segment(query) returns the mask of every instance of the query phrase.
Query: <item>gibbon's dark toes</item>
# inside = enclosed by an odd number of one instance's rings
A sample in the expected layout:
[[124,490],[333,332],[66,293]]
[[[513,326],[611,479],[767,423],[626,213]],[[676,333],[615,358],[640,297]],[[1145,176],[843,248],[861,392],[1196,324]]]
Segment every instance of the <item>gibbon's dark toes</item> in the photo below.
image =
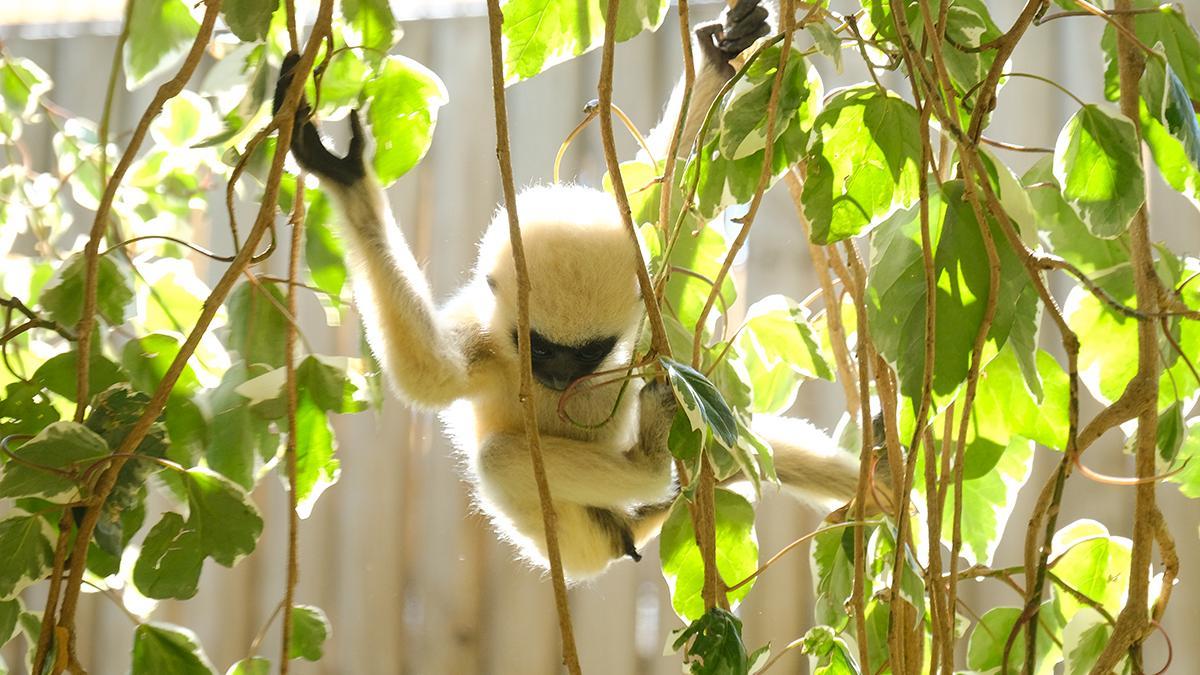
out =
[[727,19],[728,23],[731,24],[739,22],[747,16],[756,8],[761,8],[760,3],[761,0],[739,0],[733,7],[728,10]]
[[756,40],[769,34],[770,28],[767,22],[768,12],[766,8],[757,5],[745,18],[737,21],[728,20],[723,34],[717,44],[718,48],[731,59],[746,49]]

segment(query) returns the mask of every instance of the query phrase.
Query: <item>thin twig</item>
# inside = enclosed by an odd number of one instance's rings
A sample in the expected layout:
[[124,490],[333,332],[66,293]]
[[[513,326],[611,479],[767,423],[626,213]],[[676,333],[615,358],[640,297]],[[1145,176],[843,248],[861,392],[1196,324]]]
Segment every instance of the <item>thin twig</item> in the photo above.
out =
[[[285,332],[284,360],[286,379],[286,404],[287,439],[285,449],[289,509],[288,515],[287,554],[285,574],[284,612],[282,622],[280,656],[280,674],[285,675],[289,672],[292,622],[292,609],[295,605],[294,597],[299,575],[298,550],[298,533],[299,529],[297,463],[297,435],[298,385],[296,375],[296,345],[299,328],[295,322],[290,321]],[[305,219],[304,184],[304,173],[296,176],[296,188],[290,222],[292,228],[286,299],[288,315],[295,318],[297,309],[297,288],[295,284],[300,266],[300,251]],[[289,12],[289,20],[294,22],[294,17]]]
[[[492,86],[497,142],[496,153],[502,180],[514,266],[517,278],[518,314],[518,345],[520,361],[520,399],[523,403],[523,422],[541,506],[546,546],[559,621],[564,664],[572,675],[579,675],[581,670],[574,640],[557,532],[557,519],[543,460],[533,388],[529,314],[529,298],[530,284],[518,217],[516,195],[512,170],[505,96],[501,39],[503,16],[498,0],[487,0],[491,55]],[[606,45],[611,43],[617,0],[612,0],[606,26]],[[611,112],[603,100],[602,105],[611,126]]]

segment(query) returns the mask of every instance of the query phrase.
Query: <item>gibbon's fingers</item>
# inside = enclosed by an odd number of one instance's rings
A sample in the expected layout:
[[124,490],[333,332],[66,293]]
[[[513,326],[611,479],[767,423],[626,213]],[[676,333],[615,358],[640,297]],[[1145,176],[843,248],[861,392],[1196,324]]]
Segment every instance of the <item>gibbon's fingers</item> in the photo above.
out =
[[[305,169],[326,180],[348,187],[355,184],[365,176],[365,166],[363,160],[363,132],[356,110],[351,117],[352,140],[346,157],[338,157],[326,148],[315,125],[311,120],[311,109],[303,93],[297,107],[295,123],[297,127],[292,134],[291,150],[298,163]],[[282,62],[273,102],[273,112],[277,114],[293,78],[293,70],[300,57],[296,52],[289,52]]]

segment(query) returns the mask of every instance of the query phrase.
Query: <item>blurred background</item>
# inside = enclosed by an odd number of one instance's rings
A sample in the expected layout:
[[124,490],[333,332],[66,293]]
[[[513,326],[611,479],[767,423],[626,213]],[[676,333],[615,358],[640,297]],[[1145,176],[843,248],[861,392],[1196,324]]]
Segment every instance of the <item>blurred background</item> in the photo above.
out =
[[[558,632],[549,578],[517,561],[475,509],[455,457],[434,416],[389,398],[381,412],[342,417],[335,422],[343,473],[301,528],[301,577],[296,601],[321,606],[334,626],[322,662],[293,662],[293,673],[555,674],[561,670]],[[443,79],[450,94],[427,158],[390,191],[393,208],[440,298],[466,280],[477,238],[495,210],[500,192],[495,160],[486,18],[483,0],[391,0],[406,33],[396,51],[424,63]],[[584,673],[678,674],[679,656],[662,656],[671,631],[678,628],[652,546],[642,563],[619,562],[602,578],[569,591]],[[231,570],[208,563],[196,599],[161,604],[154,618],[190,626],[219,670],[242,657],[283,594],[287,499],[277,480],[266,480],[254,494],[267,523],[256,552]],[[55,81],[49,96],[60,106],[95,120],[102,108],[105,79],[96,69],[111,59],[124,3],[120,0],[6,0],[0,4],[0,39],[8,53],[36,60]],[[550,181],[555,152],[595,93],[600,56],[594,52],[511,88],[508,94],[514,166],[518,186]],[[742,306],[773,292],[803,299],[816,287],[806,245],[790,202],[779,187],[765,202],[738,270]],[[1102,101],[1101,20],[1082,18],[1056,21],[1029,30],[1012,67],[1054,78],[1088,101]],[[614,99],[645,133],[655,122],[683,63],[674,10],[656,34],[645,34],[618,47]],[[811,580],[806,546],[770,568],[739,610],[749,648],[770,641],[778,651],[811,627]],[[1184,500],[1170,484],[1160,488],[1160,500],[1179,547],[1183,575],[1164,624],[1174,639],[1174,673],[1200,672],[1200,539],[1200,502]],[[988,135],[1011,143],[1049,147],[1077,104],[1037,81],[1013,80],[1005,86]],[[81,659],[97,675],[127,671],[132,624],[111,602],[90,594],[81,605]],[[1103,521],[1115,535],[1131,534],[1133,491],[1076,478],[1068,483],[1060,525],[1085,516]],[[1191,256],[1200,251],[1200,218],[1194,208],[1155,177],[1151,201],[1152,236]],[[762,560],[819,525],[822,516],[781,495],[767,494],[758,512],[757,528]],[[315,352],[356,355],[359,342],[357,321],[330,328],[316,299],[301,294],[300,317]],[[831,430],[843,411],[842,389],[832,383],[804,384],[793,412]],[[595,125],[573,142],[563,164],[563,177],[598,186],[605,167]],[[1088,453],[1088,465],[1107,474],[1132,475],[1134,465],[1112,433]],[[1019,531],[1023,531],[1036,488],[1025,489],[994,566],[1020,564]],[[993,580],[959,587],[966,604],[978,610],[1020,601],[1014,592]],[[113,129],[130,129],[156,89],[154,81],[116,102]],[[816,57],[827,90],[867,79],[849,57],[843,73]],[[43,124],[26,135],[35,165],[45,171],[52,153],[50,131]],[[197,222],[196,242],[221,251],[229,246],[222,219]],[[1005,29],[1023,4],[1013,0],[990,0],[993,17]],[[1031,483],[1040,486],[1059,458],[1039,448]],[[807,673],[807,660],[796,649],[777,664],[773,673]],[[1147,665],[1166,663],[1165,643],[1157,634],[1147,644]],[[694,22],[716,17],[722,2],[692,2]],[[998,151],[1019,173],[1040,156]],[[266,654],[277,651],[278,623],[262,643]],[[4,654],[19,674],[23,659],[12,645]],[[636,146],[618,130],[623,157],[632,157]],[[1200,15],[1200,0],[1182,1],[1193,21]],[[209,261],[196,260],[211,282],[219,272]],[[1057,353],[1054,331],[1044,331],[1044,347]],[[40,608],[43,599],[30,592],[27,605]],[[213,209],[220,209],[221,185],[212,194]]]

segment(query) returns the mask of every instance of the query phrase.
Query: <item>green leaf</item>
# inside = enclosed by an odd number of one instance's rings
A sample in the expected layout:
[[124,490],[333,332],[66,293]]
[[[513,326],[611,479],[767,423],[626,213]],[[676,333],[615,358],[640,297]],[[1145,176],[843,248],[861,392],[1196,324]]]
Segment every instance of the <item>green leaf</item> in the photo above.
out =
[[808,318],[808,311],[783,295],[771,295],[748,308],[742,328],[735,341],[741,364],[745,367],[753,393],[751,411],[761,413],[780,413],[792,406],[802,378],[833,379],[833,369],[828,358],[822,351]]
[[671,633],[675,639],[672,646],[676,652],[686,647],[685,663],[690,665],[689,672],[695,675],[710,674],[748,674],[756,672],[764,666],[768,654],[765,647],[749,655],[742,639],[742,623],[736,616],[718,607],[710,610],[681,630]]
[[48,425],[58,420],[60,416],[50,399],[43,391],[41,386],[32,382],[17,381],[6,385],[5,394],[0,400],[0,438],[16,434],[36,434]]
[[52,83],[47,73],[32,60],[5,55],[0,65],[0,140],[7,142],[17,141],[22,134],[22,122],[33,121],[43,95],[51,89]]
[[281,292],[272,285],[244,282],[235,289],[227,301],[229,316],[229,333],[227,339],[227,349],[237,352],[248,365],[265,364],[273,368],[283,367],[284,358],[282,337],[291,326],[282,310],[285,305],[285,299]]
[[328,422],[326,412],[319,407],[306,389],[300,392],[296,413],[296,486],[297,510],[301,518],[307,518],[320,495],[337,481],[340,473],[340,464],[335,457],[335,443],[332,430]]
[[802,198],[805,214],[812,226],[812,239],[815,243],[826,244],[854,236],[869,226],[877,224],[896,210],[912,205],[918,197],[921,153],[918,112],[895,93],[883,93],[873,86],[861,85],[833,93],[816,119],[813,140],[806,156],[808,171]]
[[1053,158],[1046,157],[1034,164],[1022,178],[1022,183],[1027,186],[1031,203],[1037,215],[1039,227],[1049,244],[1052,252],[1078,267],[1084,273],[1090,275],[1129,262],[1128,249],[1121,239],[1103,239],[1093,235],[1063,198],[1059,184],[1053,173]]
[[663,357],[660,362],[669,377],[681,410],[686,414],[693,430],[701,432],[704,446],[710,437],[714,439],[724,448],[731,449],[737,440],[737,426],[733,413],[720,393],[705,376],[689,366]]
[[129,38],[125,45],[123,57],[127,89],[134,90],[152,78],[173,68],[189,49],[199,30],[199,24],[192,16],[187,4],[182,0],[139,0],[133,4],[129,25]]
[[262,528],[262,520],[257,509],[244,491],[231,481],[206,469],[198,467],[184,471],[184,480],[189,501],[188,526],[198,532],[200,543],[206,554],[223,566],[231,567],[242,557],[253,551]]
[[845,641],[836,635],[835,631],[828,625],[818,625],[810,629],[803,638],[802,651],[818,660],[813,671],[814,675],[858,675],[860,671],[854,657]]
[[146,536],[133,571],[133,581],[139,592],[147,598],[163,599],[167,598],[186,599],[193,597],[197,591],[200,573],[205,556],[197,532],[186,525],[181,515],[168,511]]
[[[838,528],[818,533],[811,549],[810,562],[815,583],[816,600],[814,606],[814,621],[820,624],[827,624],[839,630],[847,625],[850,620],[844,608],[852,593],[854,573],[854,534],[852,528]],[[866,535],[870,537],[871,531],[867,530]]]
[[31,515],[13,515],[0,522],[0,551],[6,552],[0,558],[0,601],[11,598],[28,586],[44,578],[52,568],[53,553],[50,536],[52,530],[42,517]]
[[[733,85],[719,114],[719,137],[718,146],[722,155],[732,161],[745,158],[763,149],[766,144],[766,111],[774,86],[782,47],[773,46],[764,50],[749,68],[745,76]],[[799,48],[793,48],[790,53],[781,83],[773,141],[777,140],[791,124],[801,124],[805,131],[811,129],[815,115],[813,95],[815,89],[818,102],[822,93],[819,76],[809,74],[809,67]]]
[[240,660],[231,666],[225,675],[270,675],[270,660],[263,657],[256,656]]
[[[1031,476],[1034,454],[1033,443],[1018,436],[1013,436],[1006,445],[999,445],[989,439],[978,437],[967,445],[964,469],[980,476],[971,480],[964,480],[962,507],[962,556],[972,564],[991,564],[1017,501],[1020,490]],[[954,496],[952,492],[947,496],[944,523],[953,523]],[[952,529],[947,525],[943,531],[943,540],[948,546],[952,539]],[[992,464],[991,470],[982,473],[976,467],[979,463]]]
[[1098,237],[1112,238],[1125,233],[1133,217],[1145,201],[1144,180],[1139,144],[1133,122],[1119,113],[1106,110],[1094,105],[1086,105],[1073,115],[1061,132],[1055,146],[1053,172],[1061,187],[1063,197],[1090,231]]
[[32,119],[38,109],[42,96],[52,88],[52,82],[47,73],[35,62],[26,58],[5,55],[0,70],[0,101],[4,111],[18,118],[28,121]]
[[[95,540],[106,553],[119,558],[130,538],[143,522],[147,480],[159,467],[155,462],[134,459],[123,464],[115,483],[102,508],[95,532]],[[85,422],[87,428],[101,436],[109,448],[115,451],[120,448],[149,405],[150,397],[142,392],[135,392],[127,384],[110,388],[97,396]],[[141,458],[163,458],[167,452],[166,432],[160,420],[156,420],[133,451]]]
[[[987,251],[973,210],[965,199],[962,181],[947,181],[940,191],[932,191],[929,202],[929,228],[937,286],[934,371],[932,379],[934,400],[939,406],[947,402],[968,375],[972,350],[990,294]],[[868,278],[868,326],[878,350],[896,366],[902,394],[915,402],[920,399],[924,375],[926,287],[918,208],[897,214],[882,224],[871,239],[871,265]],[[998,347],[1004,344],[1018,316],[1036,313],[1035,293],[1016,255],[990,218],[988,223],[1000,260],[1000,282],[995,314],[987,340]]]
[[132,660],[131,675],[162,675],[168,673],[172,675],[214,675],[216,671],[201,647],[194,633],[186,628],[158,622],[140,624],[135,631]]
[[[34,380],[46,388],[72,401],[77,401],[78,354],[75,350],[53,356],[42,364],[34,374]],[[125,381],[125,375],[115,363],[100,355],[97,350],[90,359],[88,396],[93,396],[118,383]]]
[[[1029,390],[1011,347],[1007,345],[984,371],[980,379],[972,414],[972,428],[968,430],[969,437],[986,438],[1002,446],[1007,444],[1013,435],[1019,435],[1056,450],[1065,450],[1068,433],[1069,378],[1054,358],[1044,351],[1037,352],[1037,367],[1044,384],[1043,398],[1040,403]],[[991,467],[979,467],[981,472],[973,472],[966,478],[978,478]]]
[[[40,303],[53,319],[64,326],[73,327],[80,321],[83,307],[86,270],[83,255],[76,255],[61,267],[53,280],[44,288],[40,297]],[[96,295],[98,314],[111,325],[122,325],[126,319],[126,310],[135,297],[125,275],[111,258],[103,257],[98,262]]]
[[289,659],[302,658],[309,661],[317,661],[322,658],[324,642],[331,633],[331,625],[323,610],[315,606],[307,605],[297,605],[290,609],[292,617],[289,651]]
[[[507,84],[532,77],[554,65],[564,62],[600,46],[603,40],[607,2],[603,0],[506,0],[502,3],[503,23],[505,80]],[[646,29],[655,30],[666,17],[667,0],[626,0],[620,4],[614,34],[615,40],[619,42],[631,39]]]
[[[1168,184],[1200,209],[1200,123],[1184,85],[1169,64],[1164,64],[1160,59],[1148,59],[1140,86],[1141,98],[1139,109],[1144,139],[1163,177]],[[1155,48],[1162,52],[1163,46],[1160,42]]]
[[[1063,307],[1067,323],[1080,339],[1079,368],[1081,380],[1094,398],[1106,404],[1118,399],[1137,371],[1137,320],[1115,311],[1082,286],[1075,286],[1068,295]],[[1198,383],[1169,341],[1160,337],[1158,348],[1164,368],[1158,384],[1158,411],[1162,411],[1177,400],[1184,400],[1197,391]],[[1094,280],[1110,297],[1127,306],[1136,306],[1131,267],[1125,266]],[[1171,320],[1169,326],[1183,353],[1192,355],[1200,353],[1200,322]],[[1181,270],[1166,264],[1166,258],[1160,258],[1158,274],[1167,288],[1179,283]],[[1183,297],[1189,307],[1200,306],[1200,288],[1193,285],[1184,290]],[[1196,261],[1188,260],[1182,272],[1189,275],[1200,269]]]
[[[165,333],[151,333],[126,343],[122,351],[121,363],[129,374],[131,383],[138,389],[148,394],[153,394],[161,382],[169,367],[180,351],[180,341],[176,336]],[[172,396],[192,396],[200,387],[200,383],[191,365],[186,364],[172,388]]]
[[368,53],[387,53],[399,37],[395,18],[391,10],[388,0],[343,0],[341,7],[342,14],[347,20],[354,33],[355,43],[364,47]]
[[39,434],[12,452],[20,461],[9,460],[0,479],[0,498],[34,496],[52,498],[67,494],[66,502],[74,499],[78,492],[78,484],[67,475],[81,472],[93,463],[109,455],[111,449],[100,436],[82,425],[73,422],[61,421],[49,425]]
[[[1135,0],[1132,4],[1135,9],[1158,9],[1154,12],[1137,14],[1132,17],[1135,33],[1143,44],[1152,46],[1161,43],[1170,66],[1178,75],[1190,98],[1200,101],[1200,41],[1179,5],[1162,3],[1157,0]],[[1106,62],[1105,79],[1105,93],[1109,100],[1117,101],[1119,90],[1118,66],[1116,54],[1116,34],[1111,26],[1106,26],[1101,43]]]
[[1176,457],[1177,462],[1187,462],[1186,466],[1178,473],[1171,476],[1168,480],[1179,485],[1180,492],[1191,499],[1200,498],[1200,417],[1193,417],[1187,421],[1185,438]]
[[209,443],[205,450],[205,456],[209,467],[233,480],[246,489],[251,489],[257,480],[257,470],[260,464],[259,457],[266,462],[278,452],[278,437],[271,431],[269,422],[253,412],[246,399],[235,390],[249,378],[251,373],[263,372],[261,368],[249,369],[240,361],[226,372],[220,384],[209,396],[209,406],[212,411]]
[[269,31],[272,15],[279,3],[274,0],[226,0],[221,7],[221,14],[230,30],[241,40],[245,42],[254,42],[265,38]]
[[[1109,641],[1113,629],[1100,613],[1089,607],[1083,607],[1072,617],[1063,630],[1063,644],[1064,664],[1063,675],[1088,675]],[[1117,667],[1114,672],[1126,672],[1123,667]]]
[[[970,669],[983,672],[1001,668],[1004,661],[1004,654],[1009,635],[1022,612],[1019,607],[995,607],[984,614],[972,633],[967,650],[967,664]],[[1049,608],[1049,603],[1045,603],[1040,613],[1039,632],[1037,639],[1037,660],[1036,675],[1048,675],[1054,671],[1055,664],[1059,661],[1060,651],[1054,642],[1061,629],[1060,621]],[[1024,624],[1008,652],[1008,661],[1010,669],[1023,662],[1028,624]]]
[[326,294],[334,307],[340,307],[342,294],[347,275],[344,259],[344,245],[335,235],[331,226],[332,216],[331,203],[320,191],[313,191],[314,195],[309,198],[305,224],[305,261],[314,284]]
[[[682,225],[689,236],[680,236],[670,254],[669,264],[711,279],[716,277],[728,250],[726,237],[713,225],[701,225],[690,219]],[[674,308],[677,319],[688,332],[694,330],[712,288],[711,284],[692,275],[675,273],[671,275],[666,285],[664,306]],[[731,306],[737,297],[736,290],[731,278],[727,276],[722,286],[715,309]],[[691,347],[689,343],[686,351],[677,353],[682,359],[684,354],[690,355]],[[711,312],[709,322],[715,321],[716,312]],[[692,223],[697,226],[695,230],[686,230]]]
[[21,601],[15,598],[11,600],[0,601],[0,649],[15,635],[18,618],[21,612]]
[[[1091,528],[1096,527],[1102,532],[1097,535],[1077,541],[1052,561],[1052,568],[1056,576],[1072,588],[1104,606],[1113,616],[1120,612],[1128,590],[1129,570],[1132,543],[1128,538],[1109,536],[1103,526],[1093,521],[1082,521]],[[1055,587],[1054,600],[1062,617],[1068,621],[1082,608],[1086,606],[1070,594]],[[1078,522],[1066,526],[1056,534],[1053,548],[1056,553],[1066,547],[1060,541],[1077,527]]]
[[401,56],[389,56],[365,87],[366,94],[371,100],[368,117],[376,142],[374,169],[379,180],[385,187],[402,176],[417,164],[429,148],[437,119],[438,109],[449,101],[445,86],[435,73],[414,60]]
[[[692,621],[704,615],[704,604],[701,595],[704,575],[703,562],[696,540],[686,500],[677,498],[663,526],[660,542],[660,553],[663,573],[671,592],[673,609],[684,621]],[[752,505],[738,494],[718,487],[715,492],[717,565],[721,577],[730,584],[740,581],[755,571],[758,564],[758,546],[754,526],[754,511]],[[727,595],[732,607],[736,607],[754,585],[750,582]]]

